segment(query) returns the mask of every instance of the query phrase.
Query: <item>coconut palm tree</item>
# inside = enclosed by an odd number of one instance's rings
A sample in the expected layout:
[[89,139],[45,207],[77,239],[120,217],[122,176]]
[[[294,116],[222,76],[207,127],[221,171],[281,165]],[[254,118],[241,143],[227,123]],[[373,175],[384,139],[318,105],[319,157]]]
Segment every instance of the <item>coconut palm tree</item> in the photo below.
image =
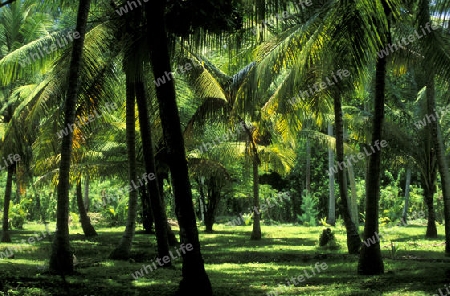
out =
[[[180,228],[180,239],[183,244],[192,244],[193,250],[182,255],[183,259],[182,273],[183,277],[180,283],[178,293],[180,295],[189,295],[193,293],[199,293],[203,295],[212,295],[212,287],[205,270],[201,252],[192,199],[191,185],[189,180],[187,163],[176,100],[174,82],[171,80],[155,89],[158,102],[163,131],[164,139],[166,145],[176,206],[176,213]],[[147,5],[145,9],[147,17],[149,32],[148,30],[151,63],[154,77],[161,77],[171,71],[171,67],[168,46],[168,40],[164,15],[166,4],[162,2],[156,2],[152,5]],[[158,44],[154,44],[157,39]]]
[[[72,148],[72,142],[73,132],[69,132],[67,136],[63,137],[61,147],[61,157],[59,181],[57,191],[57,228],[52,248],[49,267],[52,270],[64,275],[73,272],[73,257],[70,249],[69,236],[69,231],[67,223],[68,219],[69,197],[69,179],[70,163]],[[90,7],[90,0],[80,0],[78,12],[76,31],[80,33],[80,39],[74,39],[68,81],[68,90],[64,110],[65,117],[64,126],[74,124],[75,118],[75,108],[77,100],[79,85],[78,80],[86,30],[87,20]]]

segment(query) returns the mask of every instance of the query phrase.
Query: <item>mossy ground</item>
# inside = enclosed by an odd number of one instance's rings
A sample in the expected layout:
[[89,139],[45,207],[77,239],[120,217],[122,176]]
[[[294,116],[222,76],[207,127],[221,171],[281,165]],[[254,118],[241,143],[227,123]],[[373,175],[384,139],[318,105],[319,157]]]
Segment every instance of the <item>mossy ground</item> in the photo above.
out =
[[[319,236],[324,227],[282,226],[262,226],[263,239],[259,241],[250,240],[251,226],[237,226],[215,225],[215,233],[204,233],[200,227],[200,236],[205,265],[216,296],[235,295],[250,296],[263,295],[283,285],[287,278],[297,277],[317,262],[326,263],[329,268],[296,286],[291,285],[284,290],[278,289],[280,295],[422,295],[439,294],[437,290],[450,282],[446,271],[449,260],[444,255],[444,227],[438,226],[439,239],[433,240],[424,240],[425,226],[383,228],[379,231],[385,234],[381,244],[386,274],[378,276],[357,276],[356,271],[358,260],[357,256],[346,254],[345,233],[343,226],[333,227],[333,231],[341,246],[339,250],[325,250],[317,248]],[[181,278],[181,260],[174,261],[174,268],[158,268],[135,281],[130,274],[142,268],[142,264],[149,264],[156,256],[156,241],[154,236],[137,232],[131,256],[134,262],[108,260],[108,256],[122,236],[123,227],[109,228],[96,228],[100,236],[88,240],[83,237],[81,228],[71,229],[71,245],[78,260],[75,275],[66,277],[67,287],[60,277],[52,276],[46,273],[50,249],[50,236],[33,244],[17,244],[22,239],[28,239],[35,232],[44,231],[44,224],[25,224],[24,230],[11,231],[12,244],[0,243],[0,252],[10,246],[22,246],[21,251],[15,253],[15,259],[0,259],[0,295],[66,295],[66,289],[70,289],[70,295],[153,295],[158,296],[173,295]],[[398,251],[392,251],[391,240]],[[50,229],[56,229],[52,223]]]

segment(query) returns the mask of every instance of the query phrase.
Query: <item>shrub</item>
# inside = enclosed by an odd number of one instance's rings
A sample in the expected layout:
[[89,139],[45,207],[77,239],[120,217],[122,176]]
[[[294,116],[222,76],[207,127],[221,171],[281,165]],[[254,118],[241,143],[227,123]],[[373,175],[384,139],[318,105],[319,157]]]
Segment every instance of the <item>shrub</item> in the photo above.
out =
[[326,249],[335,250],[340,248],[339,244],[337,242],[335,237],[330,228],[326,228],[328,229],[324,229],[322,233],[319,238],[319,246]]

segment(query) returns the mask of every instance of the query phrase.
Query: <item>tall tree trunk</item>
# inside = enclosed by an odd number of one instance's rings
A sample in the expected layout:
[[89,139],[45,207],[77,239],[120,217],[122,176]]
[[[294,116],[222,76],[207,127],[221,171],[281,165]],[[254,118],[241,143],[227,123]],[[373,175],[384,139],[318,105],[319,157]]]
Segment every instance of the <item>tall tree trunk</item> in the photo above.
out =
[[410,189],[411,177],[411,168],[409,167],[407,167],[406,171],[405,190],[405,201],[404,208],[402,214],[402,219],[403,223],[407,224],[407,218],[409,206]]
[[[437,117],[436,120],[430,122],[434,145],[436,153],[436,157],[438,164],[439,171],[441,178],[442,190],[443,194],[444,206],[445,232],[445,239],[446,243],[445,250],[445,256],[450,256],[450,174],[449,174],[447,161],[445,155],[445,148],[439,123]],[[435,94],[434,77],[435,76],[431,75],[428,82],[426,86],[426,93],[428,114],[432,114],[435,112],[436,108]]]
[[154,220],[152,212],[149,192],[147,192],[146,188],[145,190],[146,186],[141,186],[139,189],[141,197],[142,209],[143,226],[144,228],[145,233],[150,234],[155,233],[153,228]]
[[89,191],[90,175],[88,170],[87,170],[85,175],[85,179],[84,196],[84,205],[86,212],[89,212],[90,199],[89,198]]
[[[59,180],[57,190],[57,218],[56,229],[50,257],[49,268],[50,271],[59,273],[64,276],[64,274],[69,274],[73,272],[73,255],[70,249],[68,220],[69,210],[69,174],[72,150],[73,134],[70,128],[68,134],[62,138],[60,163],[59,174]],[[80,0],[78,9],[76,31],[79,32],[80,38],[74,40],[73,45],[69,71],[68,84],[68,89],[64,107],[64,126],[74,125],[79,85],[79,72],[81,64],[87,22],[90,6],[90,0]]]
[[[145,167],[147,174],[153,174],[155,179],[153,180],[149,180],[147,185],[150,195],[150,203],[155,223],[155,227],[159,258],[169,255],[168,235],[167,218],[164,202],[160,193],[159,184],[157,178],[153,144],[149,120],[144,82],[140,81],[136,83],[136,96],[138,108],[140,129],[143,148]],[[171,266],[171,261],[163,265],[166,266]]]
[[[129,179],[130,184],[137,184],[136,156],[135,143],[135,91],[134,84],[131,80],[129,69],[125,69],[126,75],[126,137],[129,173]],[[132,189],[129,193],[129,199],[126,226],[123,236],[119,244],[112,252],[109,257],[112,259],[120,259],[125,260],[129,259],[133,240],[135,233],[137,210],[137,191]]]
[[[328,215],[328,219],[327,223],[334,226],[336,221],[336,205],[334,179],[334,174],[329,174],[329,200]],[[328,155],[329,169],[331,172],[331,169],[334,165],[334,152],[332,148],[333,147],[328,147]],[[332,137],[333,135],[333,127],[330,121],[328,124],[328,136]]]
[[[209,296],[213,294],[211,284],[204,267],[204,261],[200,249],[200,244],[193,205],[191,187],[188,172],[184,143],[176,100],[174,81],[170,80],[156,88],[156,95],[158,100],[164,140],[167,148],[167,157],[172,180],[175,203],[175,209],[180,229],[180,239],[183,244],[191,244],[193,249],[183,254],[182,278],[177,293],[179,295],[191,295],[195,294]],[[165,27],[164,11],[166,5],[165,1],[155,1],[145,7],[146,11],[150,53],[150,60],[152,65],[154,77],[160,77],[171,71],[170,59],[168,47],[168,39]]]
[[[367,172],[366,189],[365,219],[364,232],[364,238],[365,242],[379,232],[378,225],[380,189],[381,153],[382,147],[378,151],[369,156],[369,163]],[[384,118],[385,87],[386,65],[386,59],[382,58],[377,58],[376,66],[375,89],[374,113],[372,128],[371,144],[373,148],[375,141],[381,141]],[[358,265],[358,274],[369,275],[384,274],[384,266],[381,255],[380,244],[379,240],[367,246],[363,243]]]
[[310,193],[311,191],[311,150],[310,139],[308,138],[306,138],[306,173],[305,171],[306,179],[306,184],[305,182],[307,192]]
[[356,188],[355,177],[353,164],[348,167],[348,173],[351,192],[351,197],[349,200],[351,216],[352,221],[355,225],[357,228],[359,225],[359,214],[357,197]]
[[[90,220],[85,209],[85,207],[83,203],[82,188],[81,179],[81,175],[77,182],[76,194],[77,204],[80,216],[80,220],[82,227],[84,233],[86,237],[90,237],[97,236],[97,234],[93,226],[91,225]],[[79,221],[75,221],[73,222],[77,222]]]
[[4,203],[4,207],[2,231],[2,235],[1,242],[11,242],[11,239],[9,233],[9,208],[11,199],[13,178],[15,164],[11,165],[7,168],[7,177],[5,191]]
[[260,240],[261,238],[261,229],[260,220],[261,216],[259,211],[260,207],[259,192],[259,175],[258,170],[259,162],[257,158],[257,155],[255,155],[254,154],[252,164],[253,170],[253,227],[251,237],[252,240]]
[[[348,202],[347,183],[345,171],[344,169],[338,169],[337,176],[338,174],[338,179],[340,198],[339,208],[345,224],[347,235],[347,246],[349,254],[356,254],[359,252],[361,244],[361,240],[356,227],[351,218]],[[335,127],[336,131],[336,152],[337,162],[340,163],[344,162],[344,142],[343,138],[344,134],[343,129],[343,119],[341,98],[338,92],[334,96]]]
[[427,227],[425,237],[428,238],[437,238],[436,217],[434,206],[433,196],[435,191],[435,183],[437,171],[435,170],[430,173],[433,174],[429,177],[433,180],[432,181],[424,179],[426,178],[422,176],[422,183],[424,190],[424,198],[427,208],[428,216],[427,223]]

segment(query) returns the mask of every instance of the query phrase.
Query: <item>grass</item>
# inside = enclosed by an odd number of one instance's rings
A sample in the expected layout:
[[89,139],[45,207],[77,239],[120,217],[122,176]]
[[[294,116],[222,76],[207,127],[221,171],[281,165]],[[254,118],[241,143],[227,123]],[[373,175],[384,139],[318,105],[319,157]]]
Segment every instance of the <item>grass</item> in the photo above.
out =
[[[237,226],[215,225],[213,233],[200,232],[200,236],[205,265],[216,296],[235,295],[249,296],[264,295],[272,291],[279,291],[279,295],[422,295],[439,294],[438,289],[450,282],[447,270],[448,260],[444,256],[444,226],[438,226],[439,239],[433,240],[424,240],[425,226],[415,225],[404,227],[381,228],[382,238],[381,245],[385,268],[385,274],[378,276],[357,276],[358,256],[346,254],[345,230],[342,226],[332,227],[337,240],[341,245],[340,249],[331,251],[318,248],[318,239],[324,227],[282,226],[262,226],[263,239],[259,241],[250,241],[251,226]],[[106,259],[121,238],[124,227],[96,229],[100,236],[88,240],[83,237],[81,228],[71,228],[71,245],[79,263],[75,275],[66,277],[72,295],[173,295],[181,278],[181,260],[174,260],[174,268],[159,268],[136,280],[130,275],[156,259],[156,241],[154,235],[136,234],[130,261],[118,261]],[[32,244],[16,243],[46,229],[42,224],[25,224],[25,230],[15,230],[11,232],[12,244],[0,244],[0,252],[11,246],[22,246],[21,250],[15,253],[15,259],[0,259],[0,295],[66,295],[62,278],[49,275],[45,271],[50,253],[50,236]],[[288,279],[301,275],[317,262],[326,264],[328,268],[299,284],[281,288]],[[55,229],[54,222],[50,227],[51,232]],[[392,252],[392,243],[397,248]]]

